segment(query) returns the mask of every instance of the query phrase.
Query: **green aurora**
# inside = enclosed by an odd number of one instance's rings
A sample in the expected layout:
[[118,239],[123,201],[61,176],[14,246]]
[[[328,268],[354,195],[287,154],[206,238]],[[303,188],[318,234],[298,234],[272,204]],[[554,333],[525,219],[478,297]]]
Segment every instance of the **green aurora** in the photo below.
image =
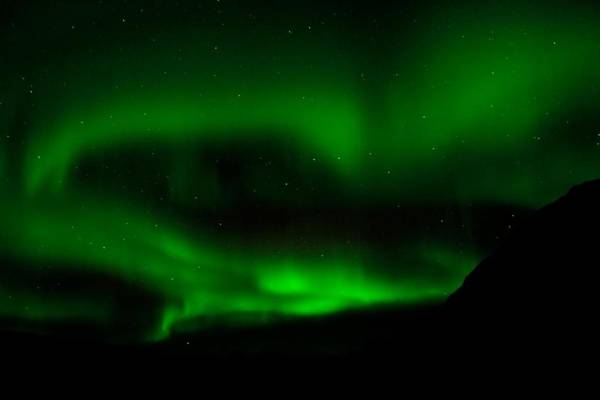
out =
[[401,307],[442,301],[500,238],[515,218],[557,197],[574,184],[598,176],[600,143],[596,102],[599,98],[600,8],[588,3],[522,5],[517,2],[443,3],[415,5],[407,2],[350,5],[334,1],[246,2],[225,0],[218,2],[110,2],[7,2],[0,30],[0,269],[0,316],[8,328],[47,331],[76,324],[135,341],[154,341],[220,324],[245,325],[383,306]]

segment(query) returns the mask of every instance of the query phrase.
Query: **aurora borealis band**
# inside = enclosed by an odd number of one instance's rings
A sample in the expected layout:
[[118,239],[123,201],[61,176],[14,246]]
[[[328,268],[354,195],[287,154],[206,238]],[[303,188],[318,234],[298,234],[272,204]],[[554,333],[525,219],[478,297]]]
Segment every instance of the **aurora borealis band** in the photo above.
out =
[[600,98],[600,7],[592,2],[548,2],[525,5],[517,1],[445,2],[373,1],[70,1],[5,1],[0,8],[0,327],[45,332],[75,328],[112,338],[151,342],[217,325],[266,324],[283,319],[307,318],[376,307],[402,307],[443,301],[521,216],[554,199],[576,183],[598,177],[600,170],[600,128],[597,103]]

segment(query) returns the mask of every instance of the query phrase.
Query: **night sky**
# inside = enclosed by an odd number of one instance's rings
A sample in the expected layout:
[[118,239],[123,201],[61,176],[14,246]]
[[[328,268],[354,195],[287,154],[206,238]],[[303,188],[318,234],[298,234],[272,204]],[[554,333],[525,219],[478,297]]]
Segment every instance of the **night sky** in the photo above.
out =
[[143,342],[165,340],[175,334],[191,334],[216,326],[244,326],[384,307],[400,308],[442,302],[521,219],[575,185],[600,175],[600,6],[593,2],[451,1],[173,1],[26,1],[6,0],[0,6],[0,328],[47,333],[63,331]]

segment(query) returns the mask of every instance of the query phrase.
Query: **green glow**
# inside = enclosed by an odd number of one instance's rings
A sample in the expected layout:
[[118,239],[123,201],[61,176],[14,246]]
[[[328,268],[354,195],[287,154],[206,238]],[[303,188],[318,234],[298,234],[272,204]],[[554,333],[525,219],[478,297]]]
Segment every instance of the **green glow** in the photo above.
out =
[[[439,282],[424,275],[419,278],[418,274],[406,280],[388,281],[384,275],[366,267],[357,254],[331,259],[295,259],[288,256],[273,257],[268,249],[254,257],[246,251],[228,252],[213,244],[183,234],[162,221],[140,215],[136,212],[80,199],[86,206],[84,211],[74,211],[65,206],[36,203],[16,206],[3,205],[3,221],[17,227],[11,234],[2,236],[3,254],[14,254],[35,263],[58,263],[58,268],[83,268],[116,276],[171,299],[172,303],[164,312],[159,326],[148,333],[148,338],[163,338],[179,323],[197,319],[231,315],[240,320],[247,318],[246,314],[269,316],[317,315],[376,304],[397,303],[412,303],[443,298],[447,290],[460,282],[463,271],[457,272],[451,282]],[[59,318],[77,320],[87,318],[97,322],[109,319],[114,310],[101,308],[96,311],[79,303],[75,309],[69,306],[60,307],[60,298],[48,303],[46,298],[31,297],[21,298],[13,295],[2,312],[8,315],[16,314],[33,320]],[[464,256],[456,255],[430,259],[432,252],[424,249],[413,257],[429,267],[453,270]],[[448,250],[439,249],[442,255]]]
[[205,100],[192,97],[187,99],[170,96],[168,102],[164,101],[165,93],[160,93],[159,98],[149,99],[145,96],[123,102],[118,101],[95,111],[83,111],[76,114],[80,120],[67,120],[55,131],[34,137],[50,138],[33,145],[28,158],[30,166],[27,170],[28,188],[31,193],[44,183],[44,179],[52,178],[51,184],[63,186],[66,173],[81,154],[105,146],[117,146],[121,143],[163,137],[176,141],[184,141],[192,135],[217,135],[222,139],[227,135],[242,132],[276,131],[293,133],[300,140],[304,140],[313,146],[316,154],[325,154],[330,162],[342,167],[357,157],[360,120],[360,110],[343,97],[317,89],[307,89],[305,93],[309,93],[317,99],[304,99],[301,91],[294,93],[296,87],[278,92],[238,96],[233,93],[226,97],[220,97],[221,88],[213,89],[215,94],[205,94],[211,99]]
[[[134,5],[124,7],[122,17],[98,4],[76,7],[74,22],[60,8],[32,2],[22,7],[0,39],[8,55],[0,67],[0,255],[10,261],[0,271],[9,278],[0,284],[0,317],[41,330],[47,323],[80,322],[109,330],[128,318],[110,287],[90,294],[36,289],[35,279],[61,283],[64,277],[107,277],[148,294],[157,302],[130,312],[144,322],[133,340],[161,340],[176,332],[193,331],[220,324],[268,323],[283,318],[308,317],[379,306],[405,306],[443,300],[494,244],[489,239],[500,235],[500,227],[480,228],[497,216],[503,228],[513,223],[503,206],[520,213],[548,202],[574,184],[598,176],[600,143],[598,125],[600,30],[589,5],[563,7],[558,3],[540,7],[482,2],[465,10],[452,2],[438,7],[387,5],[377,25],[357,23],[352,17],[340,17],[321,4],[313,11],[268,14],[257,24],[233,4],[222,15],[209,10],[187,11],[197,19],[180,23],[182,12],[151,18]],[[270,220],[251,224],[235,212]],[[91,14],[94,21],[110,21],[105,32],[87,20]],[[327,218],[337,209],[347,212],[335,222]],[[377,218],[395,226],[373,225]],[[491,210],[483,217],[477,206]]]

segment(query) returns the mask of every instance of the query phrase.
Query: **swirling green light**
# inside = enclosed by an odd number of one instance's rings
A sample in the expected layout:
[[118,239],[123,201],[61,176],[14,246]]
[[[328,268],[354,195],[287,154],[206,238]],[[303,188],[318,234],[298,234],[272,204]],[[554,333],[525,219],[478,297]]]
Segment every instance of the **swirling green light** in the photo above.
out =
[[[597,121],[599,41],[597,19],[586,4],[565,11],[558,3],[541,7],[482,3],[475,8],[390,5],[374,24],[357,24],[355,19],[332,17],[326,4],[319,5],[317,15],[286,15],[258,24],[246,21],[247,15],[231,5],[224,22],[178,23],[181,14],[138,23],[138,28],[123,33],[121,16],[96,44],[94,24],[73,39],[78,24],[59,18],[56,25],[35,19],[43,12],[17,12],[14,29],[3,32],[2,41],[13,61],[2,64],[0,111],[0,255],[7,259],[0,288],[0,316],[18,324],[37,323],[32,330],[57,322],[84,322],[110,331],[123,317],[122,303],[108,286],[90,294],[37,288],[36,278],[61,284],[66,276],[107,276],[125,287],[137,287],[155,301],[127,311],[143,322],[132,334],[134,340],[159,340],[175,333],[226,323],[242,324],[321,315],[381,305],[409,305],[441,300],[452,291],[490,245],[476,228],[493,216],[476,214],[472,207],[501,205],[519,211],[544,204],[576,182],[596,176],[599,170]],[[247,202],[243,211],[276,219],[280,208],[295,217],[274,231],[253,233],[241,220],[237,231],[215,234],[210,216],[239,206],[235,200]],[[303,229],[303,212],[328,213],[332,208],[346,210],[348,220],[367,213],[359,226],[329,226],[326,218]],[[370,214],[395,216],[398,210],[407,212],[394,234],[374,232]],[[234,167],[219,167],[235,143],[243,146]],[[55,45],[63,40],[73,44],[73,51],[64,53]],[[131,149],[151,155],[151,162],[139,162]],[[141,169],[147,172],[137,183],[127,174]],[[23,33],[26,26],[39,26],[33,32],[39,43]],[[156,187],[160,179],[168,183],[167,198]],[[94,6],[79,9],[82,25]],[[98,11],[100,17],[114,17],[113,10]],[[435,216],[427,207],[450,210]],[[31,63],[25,48],[36,50]],[[91,170],[110,171],[90,178]],[[218,157],[208,150],[220,148]]]

